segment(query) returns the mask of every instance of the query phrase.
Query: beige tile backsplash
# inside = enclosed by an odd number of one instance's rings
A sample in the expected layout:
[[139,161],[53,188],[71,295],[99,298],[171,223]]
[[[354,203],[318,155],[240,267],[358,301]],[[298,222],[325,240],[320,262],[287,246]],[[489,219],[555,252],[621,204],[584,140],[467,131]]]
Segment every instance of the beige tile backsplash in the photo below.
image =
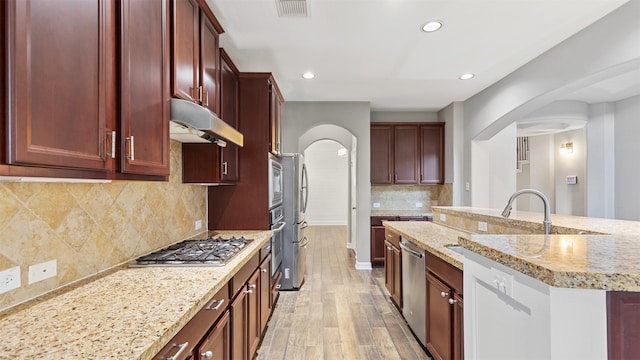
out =
[[[152,250],[160,248],[200,232],[194,230],[194,222],[201,219],[206,230],[206,186],[182,185],[181,143],[171,141],[171,175],[168,182],[142,182],[124,181],[102,184],[0,182],[0,271],[16,266],[21,268],[21,287],[0,295],[0,310],[14,305],[80,279],[90,276],[137,257]],[[57,276],[28,286],[28,266],[57,259]]]
[[[451,187],[449,183],[444,185],[414,186],[371,186],[371,193],[372,210],[379,210],[384,211],[388,210],[415,211],[430,211],[431,206],[446,205],[451,202]],[[417,202],[421,202],[424,206],[420,208],[415,207]],[[373,203],[380,203],[380,208],[373,208]]]

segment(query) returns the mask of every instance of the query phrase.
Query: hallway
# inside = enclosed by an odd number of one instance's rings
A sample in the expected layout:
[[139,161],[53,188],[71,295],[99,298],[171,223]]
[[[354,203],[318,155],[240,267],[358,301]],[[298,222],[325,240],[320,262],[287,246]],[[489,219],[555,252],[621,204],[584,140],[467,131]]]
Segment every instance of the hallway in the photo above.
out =
[[429,359],[411,333],[399,312],[390,301],[384,289],[384,273],[382,268],[366,271],[355,271],[353,253],[346,248],[347,226],[311,226],[306,230],[310,240],[306,279],[300,291],[283,291],[269,322],[266,334],[256,356],[260,359]]

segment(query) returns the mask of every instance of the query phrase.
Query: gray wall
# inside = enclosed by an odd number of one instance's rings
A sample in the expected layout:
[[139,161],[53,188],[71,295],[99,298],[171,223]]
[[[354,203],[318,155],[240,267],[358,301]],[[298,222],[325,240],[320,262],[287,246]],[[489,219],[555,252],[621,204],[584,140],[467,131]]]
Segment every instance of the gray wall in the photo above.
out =
[[[467,181],[478,175],[472,173],[472,140],[485,140],[490,138],[512,122],[578,89],[606,78],[637,68],[640,63],[640,22],[637,17],[640,12],[640,1],[633,0],[546,52],[486,89],[470,98],[464,102],[465,133],[463,142],[464,150],[464,164],[462,177]],[[469,193],[465,191],[463,200],[465,205],[473,205]],[[471,191],[487,191],[471,183]]]
[[640,190],[638,185],[640,176],[640,162],[639,158],[640,152],[640,96],[637,96],[615,103],[615,167],[616,171],[615,176],[615,184],[616,218],[621,219],[640,221]]
[[370,181],[370,106],[368,102],[285,102],[283,107],[282,124],[282,146],[284,152],[301,152],[305,150],[299,148],[299,139],[308,131],[317,126],[332,124],[348,130],[357,138],[357,234],[357,238],[355,242],[356,262],[356,268],[365,269],[370,267],[370,192],[371,188]]

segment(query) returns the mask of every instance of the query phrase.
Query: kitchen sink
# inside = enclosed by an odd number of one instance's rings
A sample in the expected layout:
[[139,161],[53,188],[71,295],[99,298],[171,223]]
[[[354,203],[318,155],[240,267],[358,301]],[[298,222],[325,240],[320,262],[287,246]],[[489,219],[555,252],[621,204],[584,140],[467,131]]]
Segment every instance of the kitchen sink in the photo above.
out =
[[461,246],[456,244],[453,244],[449,245],[445,245],[448,249],[457,253],[462,254],[463,254],[463,249],[465,249]]

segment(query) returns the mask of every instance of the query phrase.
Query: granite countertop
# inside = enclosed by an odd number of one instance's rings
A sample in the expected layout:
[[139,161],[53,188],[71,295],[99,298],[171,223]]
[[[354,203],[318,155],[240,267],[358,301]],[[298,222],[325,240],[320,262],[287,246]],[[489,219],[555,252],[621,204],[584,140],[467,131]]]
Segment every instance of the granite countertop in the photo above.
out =
[[253,240],[224,267],[163,267],[125,268],[82,285],[63,291],[58,296],[43,296],[44,300],[35,299],[27,305],[10,309],[0,314],[0,333],[4,335],[0,346],[0,359],[31,358],[86,359],[151,359],[233,276],[271,237],[271,231],[213,231],[203,235],[243,236]]
[[509,267],[552,286],[566,288],[598,289],[618,291],[640,291],[640,236],[610,235],[473,235],[459,238],[460,243],[464,248]]
[[420,216],[425,217],[432,217],[433,213],[429,211],[425,211],[403,210],[377,210],[371,209],[371,216],[399,216],[416,217]]
[[458,245],[458,238],[464,236],[469,236],[469,233],[430,222],[400,221],[384,221],[384,226],[394,231],[413,243],[459,269],[463,270],[463,256],[449,249],[446,245]]

